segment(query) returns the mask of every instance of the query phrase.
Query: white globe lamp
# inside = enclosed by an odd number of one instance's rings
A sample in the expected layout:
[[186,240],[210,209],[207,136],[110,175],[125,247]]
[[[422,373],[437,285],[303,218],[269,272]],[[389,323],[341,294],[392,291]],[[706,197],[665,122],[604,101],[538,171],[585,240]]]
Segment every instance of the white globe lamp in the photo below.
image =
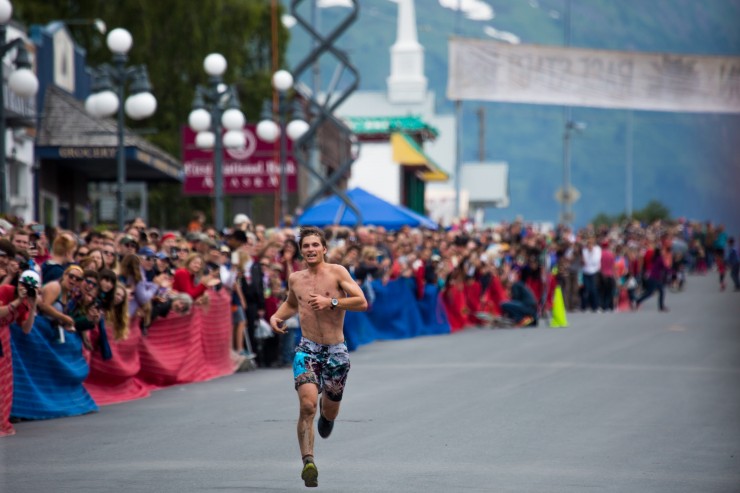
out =
[[225,111],[222,116],[222,126],[228,130],[241,130],[244,126],[246,122],[244,114],[238,109],[234,108],[230,108]]
[[116,28],[111,31],[106,38],[107,46],[113,53],[126,55],[130,49],[133,43],[132,35],[124,28]]
[[0,0],[0,24],[6,24],[11,20],[13,10],[11,2],[8,0]]
[[256,130],[258,137],[265,142],[272,143],[276,142],[280,135],[280,128],[274,121],[270,120],[263,120],[258,123]]
[[207,56],[204,60],[203,66],[206,73],[212,76],[221,76],[225,71],[227,67],[227,62],[224,56],[219,53],[212,53]]
[[157,103],[156,99],[150,92],[141,92],[130,96],[126,99],[124,107],[126,114],[131,118],[135,120],[141,120],[149,117],[156,111]]
[[293,120],[289,122],[286,128],[286,132],[289,138],[293,141],[297,141],[307,132],[309,128],[309,124],[302,120]]
[[196,132],[201,132],[205,131],[209,129],[211,125],[211,117],[210,113],[206,110],[202,108],[198,108],[191,111],[188,118],[188,122],[191,129]]
[[29,68],[20,68],[11,73],[8,79],[8,85],[11,91],[21,97],[25,98],[34,96],[37,93],[39,84],[36,76]]
[[293,84],[293,77],[291,73],[286,70],[279,70],[273,74],[272,80],[272,84],[274,88],[280,92],[285,92],[292,88]]
[[115,114],[118,110],[120,102],[117,96],[112,90],[104,90],[104,91],[97,93],[95,99],[95,111],[93,114],[99,117],[109,117]]
[[214,147],[215,141],[215,136],[213,132],[207,131],[202,131],[197,133],[195,142],[197,148],[202,149],[210,149]]
[[223,139],[223,143],[226,148],[244,148],[246,145],[246,139],[243,130],[229,130],[224,134]]
[[99,116],[97,112],[97,95],[98,94],[94,93],[89,95],[86,99],[84,103],[86,112],[92,116],[97,118]]

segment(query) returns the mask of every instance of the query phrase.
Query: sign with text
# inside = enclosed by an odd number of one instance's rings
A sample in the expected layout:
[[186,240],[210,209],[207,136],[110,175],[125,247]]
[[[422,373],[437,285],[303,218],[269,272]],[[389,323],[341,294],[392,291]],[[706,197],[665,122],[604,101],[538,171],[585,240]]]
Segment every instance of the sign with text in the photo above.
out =
[[[246,140],[246,147],[241,149],[224,149],[222,161],[223,189],[225,195],[260,194],[271,194],[279,191],[281,174],[280,149],[279,139],[274,143],[263,142],[256,135],[256,125],[248,125],[243,129]],[[196,132],[185,125],[182,130],[182,159],[185,173],[183,192],[187,195],[212,195],[214,187],[214,170],[213,149],[198,149],[195,144]],[[287,192],[295,192],[297,188],[297,172],[292,153],[292,142],[288,138],[287,143],[286,170]]]
[[740,113],[740,57],[616,51],[536,45],[510,45],[494,41],[456,38],[449,42],[449,71],[447,95],[450,100],[475,100],[661,111],[692,112]]

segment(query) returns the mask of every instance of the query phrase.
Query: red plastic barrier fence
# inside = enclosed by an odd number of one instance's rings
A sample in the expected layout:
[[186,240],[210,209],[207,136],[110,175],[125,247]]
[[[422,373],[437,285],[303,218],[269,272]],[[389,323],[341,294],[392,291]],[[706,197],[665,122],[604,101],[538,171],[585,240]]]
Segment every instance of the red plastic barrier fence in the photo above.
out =
[[[84,381],[84,386],[98,405],[112,404],[150,396],[149,386],[145,384],[136,378],[140,370],[139,346],[141,339],[141,333],[138,327],[138,319],[134,319],[131,325],[132,329],[127,339],[115,341],[112,327],[106,327],[112,354],[111,360],[104,361],[98,352],[91,353],[88,359],[90,367],[89,377]],[[93,339],[92,344],[96,347],[97,341]]]
[[169,314],[167,318],[155,320],[150,327],[146,336],[142,336],[136,320],[131,322],[131,334],[126,341],[114,341],[112,331],[107,327],[113,357],[105,362],[96,350],[90,357],[90,375],[85,383],[85,387],[98,405],[110,404],[148,396],[150,390],[171,385],[203,381],[234,373],[237,368],[231,356],[231,344],[232,330],[229,292],[225,291],[208,291],[210,302],[206,307],[195,306],[189,315]]
[[11,353],[10,334],[10,329],[8,325],[0,325],[0,343],[3,349],[3,356],[0,356],[0,436],[6,436],[15,434],[15,430],[9,420],[12,405],[13,385],[12,357]]

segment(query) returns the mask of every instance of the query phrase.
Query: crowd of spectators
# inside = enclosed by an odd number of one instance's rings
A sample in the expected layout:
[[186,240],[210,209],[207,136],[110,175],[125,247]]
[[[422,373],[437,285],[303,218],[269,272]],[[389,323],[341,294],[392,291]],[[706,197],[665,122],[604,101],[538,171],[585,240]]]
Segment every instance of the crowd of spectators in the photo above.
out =
[[[121,233],[88,229],[75,232],[35,224],[23,225],[0,220],[0,331],[15,321],[28,333],[36,316],[46,317],[58,330],[57,343],[63,343],[66,337],[80,337],[88,350],[101,350],[103,359],[111,357],[109,345],[137,330],[144,336],[156,328],[156,319],[188,313],[193,305],[208,305],[211,292],[226,289],[232,298],[233,354],[255,367],[281,367],[291,364],[293,345],[300,329],[298,319],[288,321],[289,332],[284,338],[273,335],[266,323],[285,297],[289,274],[303,268],[297,237],[300,231],[290,223],[275,229],[252,223],[245,214],[237,214],[230,229],[220,233],[197,217],[182,231],[161,231],[136,218]],[[465,221],[447,229],[435,231],[404,227],[392,232],[376,226],[326,226],[327,261],[344,265],[362,288],[372,309],[375,285],[405,278],[420,300],[427,286],[435,286],[452,329],[504,320],[521,327],[536,326],[551,309],[556,286],[560,288],[568,311],[610,312],[620,308],[635,310],[656,292],[659,310],[666,310],[665,291],[682,289],[687,273],[718,272],[720,289],[725,290],[728,269],[735,291],[740,290],[737,248],[722,226],[681,220],[643,225],[636,222],[600,227],[589,226],[577,231],[564,226],[544,230],[518,220],[480,229]],[[112,327],[113,342],[106,339],[104,326]],[[89,338],[92,330],[100,330],[100,337]]]
[[405,228],[391,232],[377,227],[344,228],[332,227],[327,229],[329,262],[342,263],[364,288],[368,299],[372,302],[372,283],[367,280],[380,279],[384,282],[402,277],[414,279],[416,293],[421,297],[425,285],[432,284],[439,287],[450,324],[454,327],[484,324],[503,319],[513,325],[537,326],[539,318],[551,311],[555,286],[561,287],[567,311],[611,312],[619,308],[637,310],[643,302],[657,292],[659,310],[668,310],[664,302],[666,289],[681,291],[688,272],[703,274],[715,269],[720,275],[720,289],[725,290],[725,272],[729,269],[735,290],[739,290],[737,250],[721,225],[679,220],[642,225],[635,221],[624,224],[599,227],[588,226],[578,231],[562,226],[547,230],[519,221],[481,229],[464,222],[447,230],[433,231]]
[[[416,294],[421,298],[425,285],[436,285],[441,291],[451,324],[480,324],[486,313],[504,315],[502,304],[513,299],[511,290],[518,282],[526,286],[536,308],[531,324],[551,306],[554,286],[561,286],[567,311],[613,311],[625,297],[633,310],[656,291],[660,309],[667,309],[664,303],[665,287],[680,290],[688,272],[705,273],[713,269],[720,274],[720,290],[726,287],[725,273],[729,269],[734,288],[738,290],[738,257],[733,238],[728,237],[723,226],[682,220],[642,225],[636,222],[574,231],[564,226],[545,231],[517,220],[481,230],[464,222],[446,230],[432,231],[404,227],[394,232],[370,225],[352,228],[331,225],[325,229],[328,244],[327,261],[344,265],[373,302],[373,280],[385,282],[399,278],[414,278]],[[245,214],[236,214],[233,227],[221,234],[196,217],[183,232],[151,229],[138,217],[122,232],[88,230],[74,232],[36,225],[14,226],[8,223],[0,238],[0,285],[20,286],[15,293],[26,301],[38,290],[39,296],[33,307],[64,331],[75,332],[88,344],[86,334],[102,321],[114,327],[116,339],[125,338],[129,330],[141,330],[145,335],[154,320],[170,313],[186,313],[193,304],[207,305],[209,289],[228,289],[233,295],[234,351],[248,355],[253,352],[262,364],[288,363],[281,357],[280,344],[260,340],[260,320],[266,320],[284,298],[289,274],[302,268],[297,229],[291,225],[277,229],[253,224]],[[23,272],[36,272],[39,285],[24,289]],[[514,299],[531,298],[515,289]],[[138,327],[129,327],[129,320],[138,320]]]

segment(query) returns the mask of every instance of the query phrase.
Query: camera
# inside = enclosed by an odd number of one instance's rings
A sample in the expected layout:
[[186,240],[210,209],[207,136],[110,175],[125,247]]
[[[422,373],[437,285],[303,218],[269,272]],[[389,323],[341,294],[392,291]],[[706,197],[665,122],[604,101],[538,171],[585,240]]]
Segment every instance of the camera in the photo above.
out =
[[26,290],[28,298],[36,298],[37,292],[35,287],[24,283],[22,283],[24,287]]

